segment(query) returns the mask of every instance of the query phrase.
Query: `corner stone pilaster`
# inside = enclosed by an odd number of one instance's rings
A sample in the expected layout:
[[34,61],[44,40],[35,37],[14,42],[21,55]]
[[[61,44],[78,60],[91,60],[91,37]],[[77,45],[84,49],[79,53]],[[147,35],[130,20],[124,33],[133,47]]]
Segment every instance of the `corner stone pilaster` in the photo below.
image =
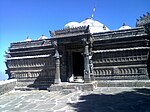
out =
[[55,41],[53,42],[55,49],[55,53],[54,58],[55,56],[55,62],[56,68],[55,75],[54,84],[60,84],[61,83],[60,74],[60,56],[58,50],[58,48],[57,41]]
[[84,82],[87,83],[91,82],[90,73],[90,65],[89,54],[90,56],[89,51],[89,43],[86,37],[85,39],[84,37],[83,41],[85,45],[84,50]]

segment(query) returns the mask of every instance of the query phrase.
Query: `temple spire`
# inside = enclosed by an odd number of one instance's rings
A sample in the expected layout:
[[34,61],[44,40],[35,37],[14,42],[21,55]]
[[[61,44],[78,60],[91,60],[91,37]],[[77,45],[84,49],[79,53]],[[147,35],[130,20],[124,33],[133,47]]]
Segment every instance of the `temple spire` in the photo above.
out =
[[96,9],[95,2],[94,0],[94,8],[93,9],[91,18],[93,19]]

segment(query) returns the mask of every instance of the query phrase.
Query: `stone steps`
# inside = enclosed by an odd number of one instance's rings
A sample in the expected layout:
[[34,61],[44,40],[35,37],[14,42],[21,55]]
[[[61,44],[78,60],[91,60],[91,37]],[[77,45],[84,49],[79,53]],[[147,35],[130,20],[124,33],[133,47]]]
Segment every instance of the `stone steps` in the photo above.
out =
[[94,90],[97,86],[97,82],[95,81],[94,81],[90,83],[71,83],[63,82],[60,84],[51,85],[49,89],[47,90],[52,91],[65,91],[72,92],[77,90],[86,91],[90,91]]

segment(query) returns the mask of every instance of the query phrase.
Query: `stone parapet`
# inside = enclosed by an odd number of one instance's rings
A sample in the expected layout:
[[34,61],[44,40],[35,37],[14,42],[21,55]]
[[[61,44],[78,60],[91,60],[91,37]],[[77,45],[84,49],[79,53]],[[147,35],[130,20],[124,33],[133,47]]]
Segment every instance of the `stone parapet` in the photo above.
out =
[[1,95],[13,90],[16,85],[17,81],[17,79],[9,79],[11,80],[0,81],[0,95]]

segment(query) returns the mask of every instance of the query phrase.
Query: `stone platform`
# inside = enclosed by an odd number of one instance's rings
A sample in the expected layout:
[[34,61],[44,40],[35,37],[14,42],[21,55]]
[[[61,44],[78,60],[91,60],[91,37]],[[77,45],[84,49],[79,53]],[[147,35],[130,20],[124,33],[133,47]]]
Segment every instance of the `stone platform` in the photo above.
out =
[[108,81],[94,81],[90,83],[73,83],[63,82],[60,84],[51,85],[51,88],[50,86],[49,91],[54,91],[69,90],[73,90],[92,91],[98,87],[150,87],[150,80],[110,80]]
[[73,83],[63,82],[59,84],[57,84],[51,85],[49,89],[47,90],[52,91],[58,91],[67,90],[65,91],[69,90],[67,91],[73,91],[77,90],[86,91],[84,90],[88,91],[92,91],[97,88],[97,83],[98,82],[94,81],[90,83],[85,83],[79,82],[81,83],[77,82],[79,83]]
[[[47,89],[50,91],[63,91],[61,90],[70,91],[78,90],[87,91],[92,91],[98,87],[150,87],[150,80],[104,80],[102,81],[94,81],[89,83],[79,82],[71,82],[73,83],[66,82],[62,82],[59,84],[55,84],[49,85],[51,86]],[[15,90],[29,91],[34,90],[40,90],[39,88],[23,87],[17,87],[16,85]]]
[[145,88],[117,87],[119,88],[113,87],[97,87],[95,90],[91,91],[83,91],[77,90],[73,92],[57,91],[52,91],[50,92],[41,90],[25,91],[12,91],[8,93],[4,94],[0,96],[0,112],[150,112],[150,87]]

